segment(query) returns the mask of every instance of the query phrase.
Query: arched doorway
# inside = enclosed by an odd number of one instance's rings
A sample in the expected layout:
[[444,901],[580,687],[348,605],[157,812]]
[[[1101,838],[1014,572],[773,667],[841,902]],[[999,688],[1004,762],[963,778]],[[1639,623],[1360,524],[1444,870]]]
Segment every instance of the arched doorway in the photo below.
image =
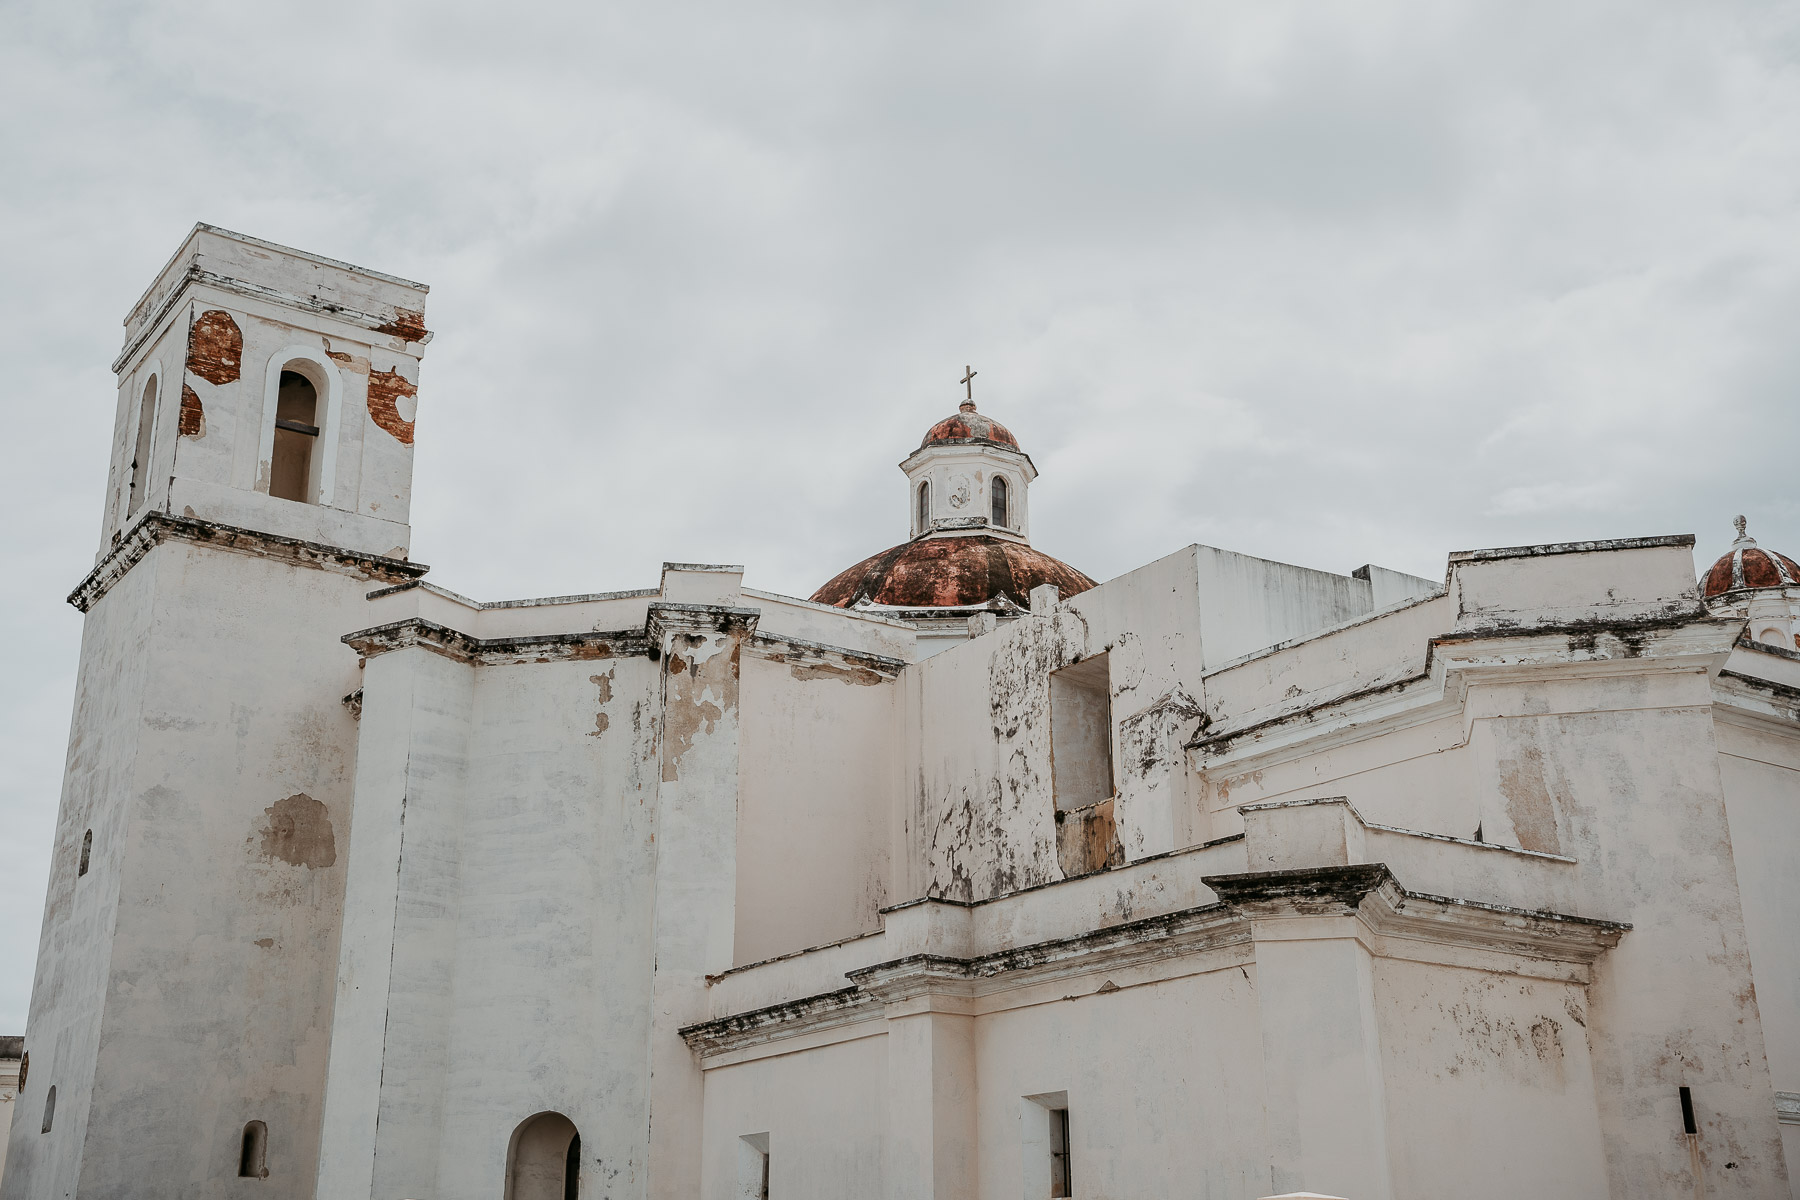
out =
[[522,1122],[513,1133],[509,1147],[506,1180],[506,1200],[579,1200],[580,1137],[575,1125],[563,1114],[547,1111],[535,1115]]

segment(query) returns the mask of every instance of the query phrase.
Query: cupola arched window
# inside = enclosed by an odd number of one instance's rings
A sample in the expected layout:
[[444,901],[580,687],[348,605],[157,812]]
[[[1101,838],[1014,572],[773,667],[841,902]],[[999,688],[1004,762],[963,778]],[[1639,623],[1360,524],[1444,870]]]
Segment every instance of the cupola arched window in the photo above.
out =
[[923,532],[929,525],[930,511],[929,481],[920,482],[917,493],[917,523],[919,531]]
[[298,371],[282,370],[279,380],[269,492],[274,497],[304,502],[313,501],[315,462],[320,431],[318,392],[313,382]]
[[991,523],[996,526],[1010,527],[1008,503],[1008,484],[1004,477],[996,475],[991,481]]

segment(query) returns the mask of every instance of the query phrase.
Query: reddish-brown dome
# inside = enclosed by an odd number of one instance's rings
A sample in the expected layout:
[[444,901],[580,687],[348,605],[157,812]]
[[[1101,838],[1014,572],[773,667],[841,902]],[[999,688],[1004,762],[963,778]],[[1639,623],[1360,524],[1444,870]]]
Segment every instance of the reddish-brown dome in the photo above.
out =
[[1014,435],[1001,424],[976,411],[972,403],[965,403],[960,412],[942,420],[930,428],[921,443],[921,449],[928,446],[978,442],[1002,445],[1016,450],[1021,449]]
[[1750,539],[1745,538],[1749,545],[1737,546],[1714,563],[1701,579],[1704,598],[1710,599],[1729,591],[1760,588],[1775,588],[1800,584],[1800,564],[1783,555],[1760,548]]
[[1022,608],[1028,607],[1031,588],[1047,583],[1056,585],[1065,598],[1095,586],[1095,581],[1071,567],[1024,544],[985,535],[924,538],[899,545],[867,559],[836,576],[810,597],[813,601],[847,608],[863,598],[880,605],[926,608],[982,604],[1003,595]]

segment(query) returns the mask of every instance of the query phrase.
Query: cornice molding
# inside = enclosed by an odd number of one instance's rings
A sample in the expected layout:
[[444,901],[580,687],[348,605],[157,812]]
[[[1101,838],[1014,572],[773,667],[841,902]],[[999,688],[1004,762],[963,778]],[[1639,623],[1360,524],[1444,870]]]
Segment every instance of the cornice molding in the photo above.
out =
[[1401,886],[1385,863],[1370,863],[1204,877],[1226,906],[1251,919],[1354,914],[1376,935],[1468,946],[1566,963],[1588,964],[1618,942],[1630,924],[1413,892]]
[[1628,924],[1411,892],[1402,887],[1383,863],[1203,877],[1203,882],[1220,896],[1220,902],[969,958],[920,953],[846,972],[853,986],[692,1025],[679,1031],[696,1055],[711,1057],[886,1015],[890,1007],[933,997],[961,1004],[1002,991],[1252,944],[1262,923],[1289,917],[1355,917],[1376,942],[1388,938],[1475,948],[1569,964],[1590,964],[1631,928]]
[[157,545],[168,540],[184,541],[221,550],[328,570],[362,579],[394,583],[418,579],[430,569],[426,565],[204,520],[151,511],[130,528],[68,596],[66,601],[84,614]]
[[208,271],[196,264],[190,264],[142,326],[137,336],[130,339],[112,364],[111,369],[116,375],[162,326],[163,321],[190,293],[191,286],[197,284],[246,298],[274,304],[294,310],[329,317],[349,325],[385,335],[412,346],[424,347],[434,335],[428,330],[419,338],[410,338],[395,326],[394,318],[364,311],[311,296],[303,296]]
[[601,631],[482,639],[417,616],[347,634],[341,640],[365,658],[415,646],[462,663],[478,666],[514,665],[648,656],[652,644],[641,630]]
[[754,635],[761,615],[761,609],[723,605],[667,602],[653,602],[648,609],[644,633],[652,647],[659,648],[670,633],[721,633],[747,639]]
[[908,664],[902,659],[778,634],[766,633],[759,629],[752,637],[750,652],[766,660],[786,663],[798,669],[813,668],[842,671],[848,673],[871,672],[884,681],[890,681],[898,677]]
[[1741,622],[1702,615],[1622,621],[1579,621],[1527,627],[1496,626],[1447,632],[1429,639],[1424,669],[1396,679],[1380,679],[1347,694],[1322,696],[1310,704],[1305,696],[1293,707],[1238,725],[1214,724],[1186,746],[1204,757],[1205,768],[1249,769],[1247,764],[1281,760],[1347,740],[1353,740],[1443,716],[1458,707],[1470,681],[1595,678],[1671,669],[1717,669],[1731,649]]
[[1800,723],[1800,689],[1776,682],[1723,669],[1713,683],[1714,702],[1718,711],[1748,722],[1776,728],[1785,733],[1793,734],[1795,724]]

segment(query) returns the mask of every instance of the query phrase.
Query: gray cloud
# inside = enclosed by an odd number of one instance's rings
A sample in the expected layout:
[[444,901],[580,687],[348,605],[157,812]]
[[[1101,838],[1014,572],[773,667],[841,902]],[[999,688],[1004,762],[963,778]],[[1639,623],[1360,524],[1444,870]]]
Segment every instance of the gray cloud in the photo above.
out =
[[744,561],[752,585],[799,594],[904,535],[905,499],[895,463],[956,400],[963,363],[979,368],[978,400],[1018,434],[1044,473],[1033,494],[1037,544],[1104,578],[1196,540],[1338,570],[1372,561],[1435,576],[1452,548],[1693,530],[1704,561],[1723,550],[1738,510],[1769,545],[1800,551],[1791,450],[1800,431],[1800,282],[1797,24],[1787,5],[1566,4],[664,5],[71,5],[18,0],[1,11],[0,317],[12,500],[0,597],[9,625],[0,872],[0,1031],[22,1028],[73,684],[80,620],[60,599],[90,564],[99,523],[121,317],[195,219],[431,282],[415,501],[415,552],[445,585],[485,598],[642,586],[664,558]]

